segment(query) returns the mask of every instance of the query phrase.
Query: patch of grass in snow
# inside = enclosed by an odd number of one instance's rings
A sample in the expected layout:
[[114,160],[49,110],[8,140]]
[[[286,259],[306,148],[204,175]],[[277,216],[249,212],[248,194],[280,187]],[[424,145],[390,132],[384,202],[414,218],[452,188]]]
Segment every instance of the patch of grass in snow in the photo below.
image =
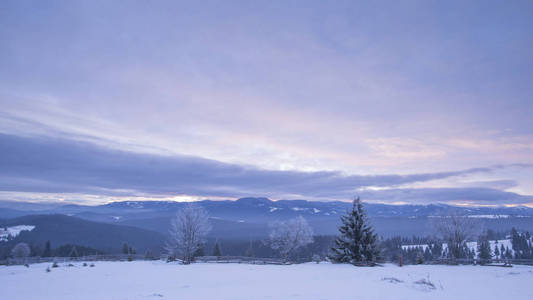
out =
[[387,281],[387,282],[396,284],[399,283],[403,283],[403,281],[394,277],[386,277],[382,278],[382,281]]
[[424,289],[429,290],[435,290],[436,288],[435,284],[429,280],[429,276],[426,280],[426,278],[423,278],[414,282],[412,282],[416,285],[418,285]]

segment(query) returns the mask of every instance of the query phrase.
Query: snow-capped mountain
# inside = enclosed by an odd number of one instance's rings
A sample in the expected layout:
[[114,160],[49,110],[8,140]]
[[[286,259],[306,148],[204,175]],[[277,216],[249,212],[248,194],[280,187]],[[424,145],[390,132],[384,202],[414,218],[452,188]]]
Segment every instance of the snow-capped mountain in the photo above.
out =
[[[208,200],[195,202],[207,210],[212,220],[217,225],[212,235],[237,237],[265,235],[268,230],[268,224],[274,221],[303,216],[311,223],[317,234],[334,234],[338,225],[340,216],[350,207],[351,203],[338,201],[324,202],[300,200],[283,200],[273,201],[267,198],[242,198],[234,201],[212,201]],[[485,222],[486,226],[498,230],[505,230],[515,227],[533,230],[533,208],[523,207],[458,207],[441,204],[419,205],[392,205],[365,203],[366,210],[377,230],[384,236],[396,235],[429,234],[428,223],[431,218],[455,214],[465,215]],[[187,203],[168,201],[124,201],[94,206],[72,205],[53,205],[39,210],[32,204],[27,207],[31,209],[24,209],[24,203],[16,202],[16,209],[12,209],[9,202],[0,202],[0,218],[9,218],[26,215],[45,214],[63,214],[92,221],[134,226],[152,230],[166,234],[170,218]]]

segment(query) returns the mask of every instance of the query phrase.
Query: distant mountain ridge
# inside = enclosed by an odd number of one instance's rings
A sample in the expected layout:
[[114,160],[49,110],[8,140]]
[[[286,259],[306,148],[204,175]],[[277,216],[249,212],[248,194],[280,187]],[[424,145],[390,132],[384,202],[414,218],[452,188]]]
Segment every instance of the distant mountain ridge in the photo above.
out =
[[[4,217],[4,211],[14,214],[58,213],[67,214],[77,214],[87,212],[107,214],[115,212],[124,213],[174,211],[182,207],[187,202],[163,201],[123,201],[94,206],[71,204],[62,205],[58,203],[42,204],[23,202],[0,201],[0,218]],[[332,201],[328,202],[300,200],[279,200],[275,201],[262,197],[249,197],[236,200],[224,200],[220,201],[206,200],[194,202],[196,204],[204,207],[216,215],[218,211],[228,208],[247,210],[255,210],[259,212],[278,214],[282,214],[293,211],[301,215],[322,215],[326,216],[344,212],[351,204],[350,202]],[[369,216],[388,217],[397,217],[401,216],[408,217],[435,216],[447,215],[452,212],[462,215],[495,215],[526,216],[533,217],[533,208],[524,206],[506,207],[462,207],[443,204],[413,205],[393,205],[387,204],[365,203],[365,208]]]
[[[351,203],[338,201],[326,202],[299,200],[283,200],[273,201],[267,198],[257,197],[249,197],[236,200],[215,201],[209,200],[194,202],[207,210],[214,225],[210,236],[217,237],[248,238],[258,238],[266,236],[269,229],[268,225],[274,221],[292,218],[300,215],[305,217],[313,227],[316,234],[336,234],[340,216],[350,207]],[[487,228],[506,230],[515,227],[533,230],[533,208],[525,207],[460,207],[441,204],[417,205],[394,205],[365,203],[365,208],[377,231],[384,236],[399,235],[426,235],[431,233],[427,225],[432,217],[444,216],[452,213],[479,218],[485,223]],[[26,211],[22,202],[12,203],[0,201],[0,219],[39,214],[62,214],[96,222],[133,226],[158,232],[165,235],[168,231],[168,225],[175,212],[188,203],[169,201],[123,201],[94,206],[70,204],[66,205],[50,204],[50,206],[29,204]],[[16,209],[9,205],[16,204]]]
[[26,225],[33,226],[32,230],[21,231],[15,238],[7,242],[0,242],[0,246],[10,247],[19,242],[24,242],[35,245],[44,245],[46,241],[51,241],[52,245],[55,247],[67,244],[73,244],[96,248],[108,252],[119,252],[124,242],[134,246],[141,254],[149,249],[158,254],[166,237],[159,233],[135,227],[94,222],[58,214],[50,214],[48,215],[31,215],[0,221],[0,228],[24,224]]

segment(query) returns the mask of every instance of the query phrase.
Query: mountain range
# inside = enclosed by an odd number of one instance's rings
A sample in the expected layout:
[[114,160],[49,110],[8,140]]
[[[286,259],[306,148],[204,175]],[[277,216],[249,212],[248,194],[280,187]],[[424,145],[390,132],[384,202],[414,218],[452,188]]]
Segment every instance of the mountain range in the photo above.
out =
[[[169,227],[170,220],[180,208],[187,204],[183,202],[163,201],[124,201],[92,206],[84,205],[53,203],[33,203],[6,201],[0,201],[0,226],[23,225],[36,225],[34,230],[18,236],[16,240],[30,239],[36,243],[51,239],[55,244],[66,243],[77,244],[112,251],[126,241],[136,244],[140,250],[161,248]],[[206,209],[209,214],[213,229],[208,237],[230,240],[258,240],[267,238],[270,224],[275,221],[289,219],[300,215],[306,218],[317,235],[336,235],[340,217],[352,204],[338,201],[326,202],[299,200],[283,200],[273,201],[266,198],[242,198],[237,200],[215,201],[209,200],[194,202]],[[434,219],[452,214],[463,215],[478,219],[485,229],[505,231],[514,227],[533,232],[533,208],[525,207],[460,207],[441,204],[419,205],[393,205],[365,203],[365,209],[378,234],[384,237],[396,236],[429,235],[433,233],[431,223]]]

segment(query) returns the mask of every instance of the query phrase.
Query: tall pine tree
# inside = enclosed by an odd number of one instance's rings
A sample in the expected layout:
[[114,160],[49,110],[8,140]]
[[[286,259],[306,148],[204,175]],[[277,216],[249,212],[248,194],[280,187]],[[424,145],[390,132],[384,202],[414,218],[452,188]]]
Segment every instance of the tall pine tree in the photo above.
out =
[[478,240],[477,246],[478,248],[478,254],[479,262],[482,264],[490,263],[492,256],[491,248],[490,247],[490,243],[487,237],[488,236],[481,236]]
[[218,241],[216,241],[213,252],[213,256],[222,256],[221,250],[219,245]]
[[329,257],[333,262],[340,263],[344,263],[359,264],[363,263],[372,264],[380,257],[380,252],[377,243],[377,237],[368,221],[367,217],[360,200],[358,197],[354,199],[352,207],[345,215],[341,217],[342,224],[339,228],[341,235],[336,238],[335,242],[335,246],[331,248],[331,253]]
[[48,257],[52,256],[51,247],[51,245],[50,240],[47,240],[45,246],[45,250],[43,252],[42,257]]

